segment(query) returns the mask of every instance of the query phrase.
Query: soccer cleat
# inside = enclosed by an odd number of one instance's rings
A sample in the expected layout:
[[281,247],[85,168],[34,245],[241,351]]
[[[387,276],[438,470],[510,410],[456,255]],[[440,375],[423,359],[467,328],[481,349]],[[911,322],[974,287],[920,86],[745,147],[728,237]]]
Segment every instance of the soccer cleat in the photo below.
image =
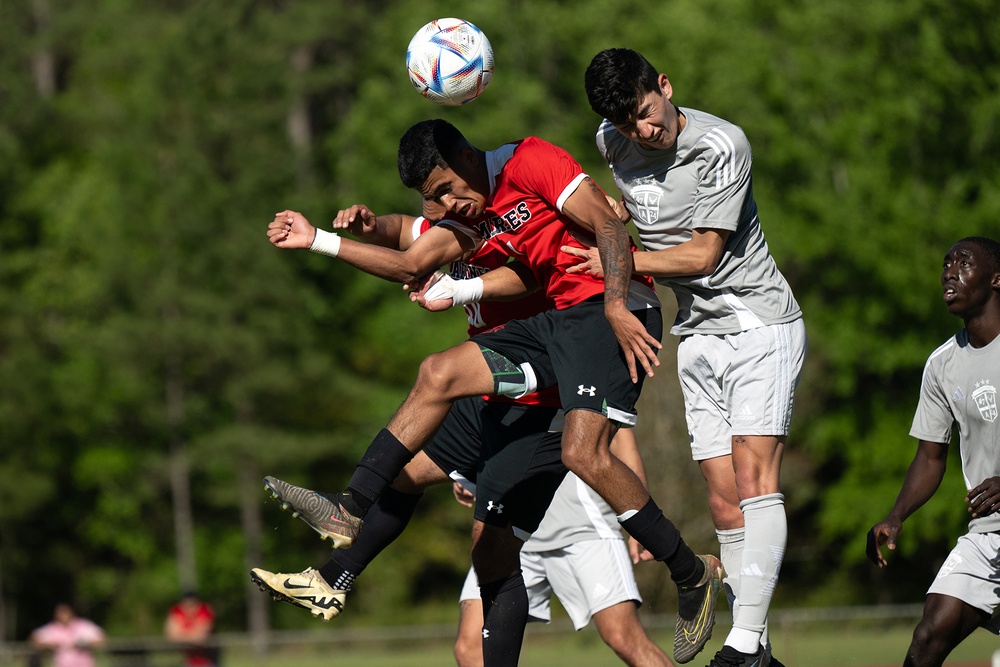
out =
[[280,501],[283,509],[291,509],[293,517],[300,518],[325,539],[330,538],[333,543],[333,548],[349,548],[360,532],[363,521],[347,512],[339,503],[332,501],[318,492],[295,486],[271,476],[264,477],[265,489],[271,492],[272,496]]
[[322,617],[324,621],[328,621],[340,614],[343,610],[347,591],[332,589],[315,568],[308,568],[303,572],[295,574],[272,573],[260,568],[253,568],[251,572],[251,579],[263,591],[270,594],[275,601],[281,601],[308,609],[313,616]]
[[680,663],[686,663],[692,660],[703,648],[711,636],[715,621],[716,603],[724,573],[720,560],[712,555],[699,555],[698,558],[705,564],[705,572],[700,581],[694,586],[678,586],[678,615],[676,624],[674,646],[674,659]]
[[725,644],[716,654],[707,667],[768,667],[770,663],[767,653],[763,646],[759,647],[758,651],[753,654],[748,654],[742,653]]

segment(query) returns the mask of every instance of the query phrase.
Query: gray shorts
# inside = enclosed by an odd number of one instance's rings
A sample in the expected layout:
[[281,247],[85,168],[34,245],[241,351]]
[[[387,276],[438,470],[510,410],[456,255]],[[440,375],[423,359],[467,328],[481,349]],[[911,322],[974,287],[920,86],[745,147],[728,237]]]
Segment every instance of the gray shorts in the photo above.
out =
[[986,533],[968,533],[960,537],[928,590],[928,594],[935,593],[959,599],[970,606],[990,614],[992,618],[982,626],[995,634],[1000,634],[1000,532]]
[[[529,600],[529,620],[548,623],[551,619],[550,602],[552,595],[556,595],[577,630],[584,628],[595,613],[623,602],[642,603],[625,541],[621,538],[584,540],[560,549],[542,552],[521,552],[521,566]],[[480,599],[480,592],[474,571],[470,569],[460,596],[460,601]]]
[[684,396],[686,418],[694,461],[698,461],[731,454],[732,437],[739,435],[782,436],[788,435],[795,391],[801,372],[807,347],[804,323],[801,318],[788,323],[769,325],[729,335],[693,334],[683,337],[678,348],[678,373]]

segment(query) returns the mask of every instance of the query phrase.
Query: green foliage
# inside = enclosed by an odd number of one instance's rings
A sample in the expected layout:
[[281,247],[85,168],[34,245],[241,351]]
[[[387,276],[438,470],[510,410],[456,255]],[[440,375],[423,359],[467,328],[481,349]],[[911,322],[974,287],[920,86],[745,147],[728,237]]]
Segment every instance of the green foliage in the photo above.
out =
[[[341,486],[370,438],[400,403],[423,356],[463,339],[461,315],[431,316],[410,305],[395,285],[366,277],[331,259],[270,248],[264,234],[273,212],[292,207],[322,226],[341,208],[362,201],[380,212],[418,210],[420,197],[400,186],[394,162],[398,137],[421,118],[447,117],[484,149],[534,133],[567,147],[606,189],[614,186],[592,143],[597,121],[582,91],[582,72],[595,52],[611,46],[635,47],[671,76],[676,103],[706,110],[742,125],[755,149],[755,188],[770,247],[804,309],[811,345],[785,468],[793,537],[782,585],[832,591],[841,599],[916,599],[934,563],[921,550],[943,554],[966,520],[956,459],[936,497],[908,523],[897,555],[899,591],[864,575],[863,534],[890,506],[914,450],[906,435],[925,358],[961,325],[942,309],[936,276],[948,245],[966,234],[1000,235],[999,148],[1000,18],[983,0],[924,0],[907,4],[736,1],[723,3],[541,2],[486,0],[461,10],[492,39],[498,72],[483,97],[461,108],[436,107],[412,92],[403,65],[407,40],[426,20],[455,14],[454,5],[438,1],[357,2],[304,0],[211,3],[122,0],[49,0],[49,16],[37,14],[44,3],[0,3],[0,476],[11,482],[0,486],[0,598],[18,625],[1,631],[18,639],[49,616],[53,600],[67,596],[119,633],[156,633],[178,585],[169,468],[171,451],[182,442],[189,462],[199,580],[231,630],[243,626],[246,538],[241,528],[241,476],[250,468],[330,489]],[[443,491],[428,493],[415,528],[371,567],[351,604],[361,617],[387,619],[427,594],[413,583],[432,580],[455,591],[467,567],[467,517]],[[265,564],[295,570],[320,561],[325,548],[262,497]],[[275,624],[298,626],[301,614],[276,610]],[[290,132],[294,117],[308,122],[305,137]],[[40,72],[53,63],[51,92]]]

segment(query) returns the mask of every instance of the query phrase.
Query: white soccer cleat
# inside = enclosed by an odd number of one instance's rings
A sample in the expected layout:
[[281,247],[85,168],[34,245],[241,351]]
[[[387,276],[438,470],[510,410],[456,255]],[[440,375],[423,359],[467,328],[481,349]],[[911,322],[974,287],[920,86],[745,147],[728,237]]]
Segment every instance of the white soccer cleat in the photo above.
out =
[[281,601],[308,609],[313,616],[322,617],[324,621],[328,621],[340,614],[343,609],[347,591],[333,589],[314,568],[308,568],[300,573],[292,574],[274,573],[255,567],[251,572],[251,578],[262,591],[269,593],[274,600]]

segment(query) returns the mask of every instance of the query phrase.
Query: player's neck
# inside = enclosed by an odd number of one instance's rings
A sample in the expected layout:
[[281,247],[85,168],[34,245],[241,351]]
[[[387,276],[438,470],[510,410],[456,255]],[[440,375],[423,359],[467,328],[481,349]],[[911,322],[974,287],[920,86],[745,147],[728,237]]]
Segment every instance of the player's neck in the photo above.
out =
[[1000,333],[1000,304],[995,304],[991,302],[988,306],[978,313],[965,318],[965,327],[968,333],[969,342],[972,347],[978,349],[986,346],[993,342]]

